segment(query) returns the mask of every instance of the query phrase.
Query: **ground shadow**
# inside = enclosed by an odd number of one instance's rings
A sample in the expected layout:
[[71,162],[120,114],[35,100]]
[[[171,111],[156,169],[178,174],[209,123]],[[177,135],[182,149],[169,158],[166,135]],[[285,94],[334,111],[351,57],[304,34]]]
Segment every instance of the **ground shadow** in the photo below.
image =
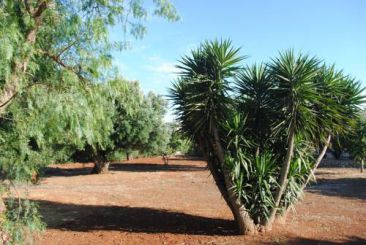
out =
[[[208,168],[201,166],[192,165],[184,164],[170,164],[166,165],[162,164],[144,163],[111,163],[109,169],[111,171],[116,171],[139,172],[160,172],[165,171],[169,172],[190,171],[204,171]],[[73,168],[51,167],[45,167],[42,171],[42,177],[46,177],[59,176],[67,177],[92,174],[92,167],[77,167]]]
[[338,241],[334,242],[334,241],[321,240],[306,238],[294,238],[286,240],[286,243],[284,244],[291,244],[295,245],[299,244],[306,245],[311,245],[315,244],[320,245],[331,245],[348,244],[352,245],[353,244],[366,244],[366,239],[360,237],[356,237],[352,236],[353,237],[346,237],[348,238],[344,241]]
[[172,212],[167,210],[139,207],[117,206],[78,205],[74,204],[66,204],[41,200],[34,200],[39,205],[39,209],[48,228],[77,231],[106,230],[112,230],[133,232],[156,233],[190,234],[193,235],[234,235],[236,232],[234,221],[216,218],[211,218],[187,214],[179,212]]
[[166,165],[162,164],[142,163],[118,163],[114,164],[110,164],[110,170],[113,171],[118,171],[139,172],[154,172],[169,171],[173,172],[186,171],[203,171],[207,169],[206,167],[193,165],[183,164],[185,165],[177,164],[170,164]]
[[198,156],[172,156],[167,158],[169,159],[167,160],[172,161],[170,160],[175,161],[175,160],[178,161],[204,161],[206,160],[202,157]]
[[62,176],[63,177],[85,175],[90,175],[92,172],[93,167],[80,167],[70,168],[50,167],[46,167],[44,168],[43,168],[41,173],[42,177]]
[[313,193],[330,196],[335,196],[349,198],[362,199],[366,199],[366,178],[343,178],[339,179],[323,179],[317,180],[317,183],[310,186],[307,190],[308,192]]

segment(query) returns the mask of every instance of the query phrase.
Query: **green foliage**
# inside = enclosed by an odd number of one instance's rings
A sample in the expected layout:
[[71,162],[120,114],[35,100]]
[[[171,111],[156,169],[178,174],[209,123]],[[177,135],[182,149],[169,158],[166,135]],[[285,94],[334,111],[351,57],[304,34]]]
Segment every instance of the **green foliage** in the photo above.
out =
[[31,201],[21,198],[15,190],[17,196],[10,192],[9,183],[13,183],[11,182],[6,183],[4,182],[0,184],[0,194],[2,195],[6,194],[7,198],[6,201],[6,211],[0,214],[0,237],[1,241],[5,244],[32,244],[33,242],[34,233],[44,230],[45,224],[41,220],[41,215],[39,214],[37,204]]
[[[93,93],[96,98],[100,98],[101,101],[90,103],[83,110],[90,111],[90,116],[101,114],[104,121],[96,122],[92,128],[86,127],[80,127],[84,130],[89,130],[92,135],[98,135],[103,136],[97,139],[86,140],[80,150],[74,153],[73,159],[77,161],[93,161],[100,160],[105,161],[115,160],[116,154],[123,150],[127,153],[138,151],[142,154],[149,155],[159,155],[166,149],[170,134],[167,126],[163,122],[163,117],[165,113],[166,102],[159,96],[152,93],[144,95],[137,82],[129,82],[122,79],[115,79],[103,84],[99,84],[94,89]],[[101,123],[105,127],[99,127]],[[95,107],[90,108],[93,104]],[[111,112],[106,115],[107,111]]]
[[239,49],[232,48],[231,41],[219,41],[204,42],[197,50],[193,50],[191,56],[186,56],[181,59],[180,63],[177,67],[181,70],[180,75],[180,79],[174,84],[171,90],[171,98],[177,107],[178,120],[182,122],[182,130],[191,136],[205,130],[206,126],[210,124],[210,120],[219,120],[224,118],[231,100],[228,95],[229,89],[228,84],[230,79],[240,67],[236,65],[244,58],[238,55]]
[[360,116],[358,119],[357,123],[355,124],[354,131],[348,135],[347,139],[349,147],[349,149],[348,149],[352,155],[357,161],[361,161],[366,159],[366,121],[364,117]]
[[288,183],[283,197],[281,201],[281,207],[279,211],[281,213],[283,213],[297,201],[303,196],[303,189],[309,175],[312,175],[311,170],[313,169],[315,160],[314,155],[315,150],[314,145],[310,142],[308,142],[300,137],[297,138],[295,145],[296,145],[294,155],[290,167],[287,179]]
[[174,123],[170,125],[171,131],[170,139],[168,144],[167,153],[171,154],[179,152],[183,154],[190,154],[195,153],[195,150],[193,145],[189,138],[185,137],[180,130],[180,128],[178,124]]
[[[5,0],[0,2],[0,34],[0,53],[2,58],[0,62],[0,85],[6,82],[15,82],[10,79],[11,74],[19,77],[24,89],[30,84],[37,82],[46,83],[59,83],[69,79],[61,79],[65,71],[76,74],[74,80],[87,80],[102,79],[106,75],[103,71],[111,65],[111,56],[110,52],[114,49],[121,49],[128,46],[128,37],[141,38],[147,33],[146,24],[147,19],[154,15],[173,21],[179,20],[179,16],[173,5],[167,0],[154,0],[153,4],[147,5],[145,1],[137,0],[124,1],[120,0],[107,0],[103,1],[93,0],[82,1],[66,0],[61,1],[55,0],[39,1]],[[28,72],[23,74],[13,74],[12,65],[16,62],[20,63],[27,59]],[[111,30],[121,30],[120,39],[109,40]],[[34,43],[30,42],[27,36],[34,28],[36,39]],[[38,20],[34,13],[40,13]]]
[[242,151],[239,149],[236,157],[227,156],[225,163],[226,163],[228,168],[231,169],[234,186],[233,187],[238,196],[244,201],[244,204],[250,215],[256,219],[255,222],[259,224],[264,220],[268,218],[270,211],[274,204],[274,202],[272,194],[277,186],[277,182],[275,177],[278,173],[278,168],[276,165],[276,160],[272,154],[266,153],[261,154],[251,159],[247,159],[248,156],[244,155]]
[[7,178],[28,182],[35,173],[39,173],[41,168],[53,163],[64,162],[73,159],[79,161],[114,160],[114,153],[122,150],[129,151],[139,150],[141,154],[158,155],[165,151],[170,137],[170,132],[163,122],[166,103],[162,98],[152,93],[144,96],[137,82],[130,82],[117,78],[105,83],[90,85],[86,88],[81,85],[69,87],[61,92],[45,87],[34,87],[22,96],[17,98],[8,109],[7,114],[3,117],[0,127],[0,169]]
[[105,94],[93,92],[89,89],[100,90],[99,85],[95,85],[93,88],[84,89],[78,86],[70,87],[62,93],[42,87],[36,87],[16,99],[8,109],[7,114],[3,117],[0,129],[1,148],[0,167],[2,171],[8,178],[23,181],[29,181],[32,175],[38,172],[40,168],[56,162],[62,162],[68,160],[72,152],[76,149],[82,149],[86,143],[97,145],[101,147],[106,147],[110,144],[108,137],[112,128],[112,123],[111,118],[114,112],[112,101],[108,101]]
[[45,225],[42,221],[39,213],[37,204],[31,201],[27,200],[20,199],[12,197],[7,199],[7,210],[5,214],[6,218],[2,225],[2,230],[6,235],[9,238],[8,243],[11,244],[29,244],[32,240],[33,233],[41,231],[45,229]]
[[[114,75],[111,71],[111,51],[125,47],[128,34],[140,39],[146,33],[145,22],[149,16],[156,15],[176,22],[179,17],[173,5],[168,1],[155,0],[149,7],[142,1],[129,0],[81,1],[68,0],[62,1],[51,0],[43,1],[4,0],[0,2],[0,70],[1,103],[10,92],[10,100],[0,105],[0,149],[1,153],[0,162],[1,171],[10,178],[20,180],[29,180],[30,176],[41,167],[53,162],[65,161],[74,149],[84,149],[87,145],[92,146],[93,151],[104,151],[115,146],[110,136],[114,128],[114,103],[118,94],[124,92],[112,84],[102,86],[103,82],[111,80]],[[109,33],[117,26],[121,26],[122,40],[109,40]],[[151,134],[159,143],[152,146],[153,150],[164,141]],[[150,137],[150,132],[146,132],[145,138]],[[129,97],[123,94],[123,98]]]

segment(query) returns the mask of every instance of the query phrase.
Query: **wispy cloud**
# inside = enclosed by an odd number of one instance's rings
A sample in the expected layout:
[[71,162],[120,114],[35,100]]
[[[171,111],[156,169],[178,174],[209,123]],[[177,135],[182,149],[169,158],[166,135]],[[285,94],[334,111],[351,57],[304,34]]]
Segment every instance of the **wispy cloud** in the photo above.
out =
[[146,65],[146,70],[148,70],[150,72],[169,76],[169,78],[175,77],[178,70],[175,65],[175,62],[171,62],[164,59],[158,56],[151,56],[147,58],[147,59],[149,63],[150,64]]
[[173,74],[175,75],[178,71],[178,70],[175,65],[175,64],[167,62],[163,63],[161,63],[156,66],[152,67],[154,66],[151,67],[152,71],[159,73],[169,74]]

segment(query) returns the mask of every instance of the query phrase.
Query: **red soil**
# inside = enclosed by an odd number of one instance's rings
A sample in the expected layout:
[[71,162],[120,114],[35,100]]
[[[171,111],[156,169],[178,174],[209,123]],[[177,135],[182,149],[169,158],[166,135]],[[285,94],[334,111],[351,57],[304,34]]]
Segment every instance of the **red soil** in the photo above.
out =
[[161,158],[133,159],[124,163],[112,165],[110,173],[102,175],[89,175],[92,165],[72,164],[61,165],[48,169],[48,176],[41,180],[39,184],[29,187],[29,197],[39,202],[41,212],[48,227],[46,231],[36,239],[36,244],[206,244],[283,244],[361,243],[366,244],[366,174],[361,174],[355,169],[318,169],[318,184],[307,190],[304,200],[296,205],[296,210],[288,215],[286,224],[275,225],[273,231],[250,236],[237,235],[230,211],[221,197],[203,161],[182,159],[171,159],[168,166],[164,166]]

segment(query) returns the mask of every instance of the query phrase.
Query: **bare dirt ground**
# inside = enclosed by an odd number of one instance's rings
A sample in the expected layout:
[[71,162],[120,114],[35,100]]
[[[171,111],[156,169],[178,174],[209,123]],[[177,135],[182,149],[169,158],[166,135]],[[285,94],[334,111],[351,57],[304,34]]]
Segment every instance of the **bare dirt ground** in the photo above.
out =
[[207,244],[337,244],[341,243],[354,244],[366,244],[366,174],[360,174],[358,169],[322,168],[317,172],[318,184],[307,189],[304,200],[296,205],[296,211],[289,213],[286,224],[276,225],[273,231],[252,236],[241,236],[236,234],[233,218],[207,170],[205,162],[199,160],[171,159],[168,166],[164,166],[161,158],[134,159],[121,164],[112,164],[110,173],[102,175],[89,175],[92,165],[72,164],[60,165],[47,169],[47,177],[43,178],[38,185],[29,187],[29,197],[39,203],[40,210],[48,227],[46,231],[36,239],[36,244]]

